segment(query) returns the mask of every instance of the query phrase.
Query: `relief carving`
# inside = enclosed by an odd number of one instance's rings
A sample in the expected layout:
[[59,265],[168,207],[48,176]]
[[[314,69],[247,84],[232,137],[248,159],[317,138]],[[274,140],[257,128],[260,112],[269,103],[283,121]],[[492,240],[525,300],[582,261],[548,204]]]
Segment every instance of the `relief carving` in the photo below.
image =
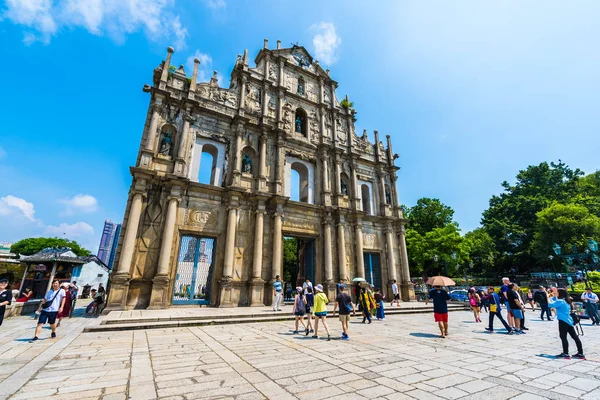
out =
[[276,82],[277,82],[279,77],[279,73],[278,66],[275,64],[271,63],[269,67],[268,79],[272,80]]
[[205,211],[196,210],[192,209],[187,209],[185,217],[184,225],[201,228],[205,228],[207,226],[215,227],[217,222],[217,212]]
[[374,247],[379,247],[378,239],[376,234],[368,233],[363,233],[363,243],[365,247],[376,248]]
[[314,232],[318,231],[318,227],[316,224],[312,224],[307,222],[303,222],[285,219],[282,223],[282,227],[289,228],[297,230],[304,230]]

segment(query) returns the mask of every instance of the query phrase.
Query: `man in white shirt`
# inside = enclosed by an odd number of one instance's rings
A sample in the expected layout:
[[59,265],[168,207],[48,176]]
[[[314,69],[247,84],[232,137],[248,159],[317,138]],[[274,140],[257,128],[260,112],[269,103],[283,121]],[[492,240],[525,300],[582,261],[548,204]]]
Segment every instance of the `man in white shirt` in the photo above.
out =
[[581,295],[581,299],[585,306],[586,311],[589,317],[592,322],[592,325],[600,325],[600,318],[598,314],[598,305],[599,299],[597,295],[593,293],[591,287],[587,287],[586,292]]
[[396,280],[393,280],[392,288],[393,294],[393,299],[391,303],[391,306],[393,306],[395,302],[399,307],[399,305],[400,299],[397,282]]
[[308,287],[313,288],[313,286],[309,278],[306,278],[305,282],[303,284],[303,293],[305,296],[308,292]]
[[[38,340],[38,336],[44,324],[49,323],[52,331],[51,338],[56,338],[56,332],[55,334],[57,316],[59,312],[62,312],[66,298],[66,295],[64,290],[60,288],[60,283],[58,279],[54,279],[52,283],[52,288],[47,293],[42,301],[38,310],[40,314],[37,326],[35,331],[35,335],[31,341],[34,342]],[[49,303],[49,305],[45,308],[42,306]]]

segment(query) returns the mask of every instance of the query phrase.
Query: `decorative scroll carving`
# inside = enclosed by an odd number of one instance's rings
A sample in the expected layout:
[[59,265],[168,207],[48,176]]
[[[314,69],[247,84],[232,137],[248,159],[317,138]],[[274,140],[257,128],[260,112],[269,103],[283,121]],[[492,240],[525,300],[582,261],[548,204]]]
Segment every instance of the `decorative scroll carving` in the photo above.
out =
[[288,228],[296,230],[301,230],[315,232],[319,230],[318,225],[307,222],[284,219],[282,223],[283,228]]
[[268,79],[272,80],[276,82],[278,81],[279,75],[279,70],[277,65],[273,63],[271,63],[269,67]]
[[379,243],[378,238],[376,234],[368,233],[363,233],[363,243],[365,247],[375,248],[379,247]]
[[217,220],[217,212],[195,210],[193,209],[188,209],[186,212],[184,225],[202,228],[209,226],[216,226]]

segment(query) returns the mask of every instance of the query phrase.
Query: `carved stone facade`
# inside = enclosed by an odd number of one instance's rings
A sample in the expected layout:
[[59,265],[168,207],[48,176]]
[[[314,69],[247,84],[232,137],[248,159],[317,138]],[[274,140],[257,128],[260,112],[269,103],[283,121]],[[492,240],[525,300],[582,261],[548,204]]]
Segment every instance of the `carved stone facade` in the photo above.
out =
[[[108,303],[109,309],[161,308],[184,302],[224,307],[266,305],[271,303],[273,278],[282,274],[283,237],[292,236],[311,244],[311,275],[315,282],[323,284],[331,298],[338,280],[349,282],[357,276],[377,281],[390,298],[393,279],[400,283],[402,299],[408,302],[414,295],[409,274],[404,233],[405,222],[398,204],[396,189],[397,172],[389,134],[385,147],[375,130],[375,145],[369,141],[365,132],[360,138],[355,134],[354,111],[348,99],[339,102],[335,93],[337,84],[303,47],[269,49],[266,42],[255,58],[255,67],[249,67],[247,51],[239,57],[233,70],[229,89],[219,87],[216,73],[208,83],[197,83],[198,59],[190,80],[182,66],[176,69],[171,66],[172,47],[168,49],[167,58],[154,71],[153,84],[143,87],[151,99],[136,164],[131,170],[133,180],[126,209]],[[300,178],[298,188],[292,185],[292,172]]]

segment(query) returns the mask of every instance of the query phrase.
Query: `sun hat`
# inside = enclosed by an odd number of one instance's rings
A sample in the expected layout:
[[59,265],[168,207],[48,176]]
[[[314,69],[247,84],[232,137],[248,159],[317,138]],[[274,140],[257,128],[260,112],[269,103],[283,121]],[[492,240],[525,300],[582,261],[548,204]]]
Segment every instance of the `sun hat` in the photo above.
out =
[[321,292],[323,292],[323,286],[320,284],[319,284],[315,286],[315,290]]
[[302,287],[298,287],[300,286],[296,287],[296,291],[299,292],[301,292],[303,290]]

